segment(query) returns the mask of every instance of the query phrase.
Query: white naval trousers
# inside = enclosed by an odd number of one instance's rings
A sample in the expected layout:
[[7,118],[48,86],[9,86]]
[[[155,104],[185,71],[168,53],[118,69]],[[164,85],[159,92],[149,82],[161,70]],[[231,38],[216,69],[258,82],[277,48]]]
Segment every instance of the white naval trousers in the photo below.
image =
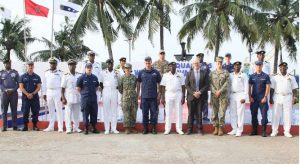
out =
[[110,127],[110,122],[111,124],[111,131],[115,131],[116,129],[117,123],[117,119],[118,107],[117,109],[118,103],[118,89],[117,91],[116,86],[114,87],[110,87],[104,86],[103,93],[102,92],[103,98],[103,109],[104,123],[105,131],[109,131]]
[[59,130],[63,130],[63,114],[62,110],[61,93],[61,89],[59,88],[57,89],[47,89],[47,104],[49,112],[49,123],[48,128],[53,129],[54,129],[55,117],[55,109],[56,111],[56,115],[58,124],[58,128]]
[[182,106],[181,102],[182,96],[182,92],[180,91],[176,93],[176,97],[174,98],[168,98],[168,90],[166,93],[166,97],[165,114],[166,114],[165,119],[165,131],[170,131],[171,129],[171,116],[175,109],[176,117],[176,131],[182,131]]
[[290,131],[291,126],[292,108],[293,105],[292,102],[293,97],[292,94],[286,95],[275,94],[274,97],[274,105],[272,115],[272,132],[278,133],[278,127],[280,122],[280,118],[283,112],[283,116],[284,132],[285,132],[289,133]]
[[65,123],[66,129],[67,131],[71,131],[72,127],[71,123],[73,120],[73,130],[78,130],[79,128],[79,124],[80,108],[80,103],[76,103],[72,104],[73,103],[67,103],[65,107]]
[[244,97],[244,93],[242,92],[238,93],[231,93],[230,95],[230,99],[229,108],[230,116],[231,126],[234,132],[235,131],[237,133],[242,134],[243,130],[244,123],[244,119],[245,103],[241,103],[240,100],[241,102],[242,97]]

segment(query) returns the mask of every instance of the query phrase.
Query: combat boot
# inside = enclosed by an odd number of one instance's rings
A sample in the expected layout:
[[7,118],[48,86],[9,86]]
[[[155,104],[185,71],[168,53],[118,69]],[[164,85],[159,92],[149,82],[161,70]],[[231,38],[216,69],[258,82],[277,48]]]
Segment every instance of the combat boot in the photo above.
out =
[[129,128],[124,128],[125,130],[125,134],[130,134],[130,132]]
[[257,135],[257,126],[252,126],[252,131],[250,135],[252,136]]
[[188,130],[186,134],[189,135],[191,135],[193,131],[193,128],[191,127],[189,128],[188,129]]
[[157,134],[156,125],[153,124],[152,127],[152,134]]
[[262,137],[267,137],[266,132],[266,125],[263,125],[262,132]]
[[223,127],[219,127],[218,132],[218,136],[223,136],[224,132],[223,131]]
[[24,124],[24,126],[22,130],[23,131],[28,131],[28,125],[26,124]]
[[217,127],[213,127],[215,128],[213,132],[213,135],[218,135],[218,127],[216,126]]
[[148,134],[148,127],[149,126],[145,125],[144,126],[143,134]]
[[139,132],[133,127],[131,129],[130,127],[130,132],[136,134]]

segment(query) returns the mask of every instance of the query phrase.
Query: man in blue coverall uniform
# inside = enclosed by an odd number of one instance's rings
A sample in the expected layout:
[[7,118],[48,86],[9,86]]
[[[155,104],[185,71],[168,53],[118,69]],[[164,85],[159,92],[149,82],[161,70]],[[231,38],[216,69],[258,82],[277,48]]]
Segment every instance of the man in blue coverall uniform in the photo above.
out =
[[21,131],[28,131],[28,127],[30,108],[31,110],[32,116],[33,130],[37,131],[39,130],[37,126],[38,119],[40,107],[40,104],[38,92],[40,91],[41,85],[41,77],[33,72],[34,67],[34,63],[32,61],[28,61],[26,65],[27,72],[23,74],[20,78],[19,83],[19,87],[22,92],[22,107],[21,107],[23,114],[24,127]]
[[252,131],[251,135],[257,135],[257,131],[258,121],[257,116],[258,112],[258,108],[260,108],[262,117],[261,123],[263,127],[262,136],[266,138],[266,126],[268,122],[267,116],[268,108],[269,110],[268,101],[268,96],[270,89],[270,85],[271,83],[269,75],[268,75],[262,71],[263,63],[262,61],[257,61],[255,62],[256,68],[255,66],[256,71],[254,74],[250,75],[249,80],[249,93],[250,107],[252,118]]
[[141,101],[142,105],[143,121],[144,129],[143,134],[147,134],[148,132],[149,116],[149,109],[150,111],[150,121],[152,125],[152,132],[153,134],[157,134],[156,127],[158,116],[158,105],[160,101],[160,95],[157,91],[157,87],[158,87],[161,80],[161,76],[159,72],[155,69],[152,66],[152,61],[151,57],[146,57],[144,61],[145,65],[145,68],[139,72],[137,80],[138,81],[137,86],[137,92],[139,96],[140,88],[141,86]]
[[13,69],[11,69],[11,61],[7,59],[6,58],[3,62],[4,66],[5,64],[5,69],[0,71],[0,86],[2,93],[3,91],[2,100],[2,104],[1,109],[3,121],[3,126],[2,131],[6,131],[7,129],[7,115],[9,105],[11,109],[12,122],[13,126],[13,130],[18,130],[17,127],[17,115],[18,95],[17,90],[19,87],[19,83],[18,85],[19,79],[19,75],[17,71]]
[[[97,96],[96,92],[99,88],[99,82],[97,77],[93,74],[92,73],[92,66],[94,66],[90,63],[85,64],[85,73],[78,78],[76,86],[77,90],[80,92],[81,96],[81,109],[83,113],[83,119],[85,127],[85,133],[87,136],[89,129],[89,124],[91,121],[91,123],[93,128],[92,132],[95,133],[99,133],[99,132],[96,128],[97,119],[98,111]],[[89,118],[90,116],[90,121],[89,123]]]

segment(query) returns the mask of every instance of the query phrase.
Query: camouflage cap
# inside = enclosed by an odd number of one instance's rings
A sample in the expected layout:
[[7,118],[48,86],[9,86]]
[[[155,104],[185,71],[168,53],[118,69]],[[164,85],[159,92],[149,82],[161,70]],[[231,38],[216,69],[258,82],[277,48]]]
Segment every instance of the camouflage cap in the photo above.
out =
[[223,62],[223,57],[219,56],[217,57],[216,58],[216,62]]
[[131,69],[132,67],[132,65],[128,63],[126,63],[124,67],[124,68]]

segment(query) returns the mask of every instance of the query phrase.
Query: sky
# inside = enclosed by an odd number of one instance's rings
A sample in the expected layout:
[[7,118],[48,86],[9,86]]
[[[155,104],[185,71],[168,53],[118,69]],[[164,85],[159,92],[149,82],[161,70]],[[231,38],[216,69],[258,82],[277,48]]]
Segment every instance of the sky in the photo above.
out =
[[[154,36],[153,40],[154,44],[152,45],[148,39],[147,33],[147,29],[140,34],[134,45],[131,55],[132,62],[144,61],[143,60],[145,56],[151,56],[153,60],[158,60],[159,42],[159,33],[157,32]],[[48,18],[32,16],[26,16],[26,18],[30,20],[29,26],[31,27],[33,37],[39,38],[44,37],[50,40],[51,38],[52,10],[52,0],[33,0],[34,2],[49,8]],[[165,29],[165,43],[166,59],[169,61],[175,61],[174,54],[181,54],[181,48],[180,43],[177,38],[177,34],[183,24],[181,16],[175,13],[171,15],[171,33]],[[232,30],[231,35],[231,39],[223,43],[220,48],[219,56],[223,56],[229,51],[232,55],[232,61],[238,61],[245,62],[249,57],[248,49],[241,40],[241,36],[236,31]],[[96,32],[88,31],[83,38],[84,44],[93,50],[99,55],[96,58],[97,61],[105,61],[108,57],[107,49],[102,38],[101,32]],[[200,33],[192,43],[191,50],[187,53],[196,54],[200,52],[205,52],[205,61],[209,62],[213,62],[214,52],[207,49],[205,49],[206,42]],[[128,42],[124,41],[127,39],[120,33],[116,42],[114,42],[112,46],[114,58],[116,60],[123,56],[128,58],[129,54],[129,47]],[[12,18],[14,19],[16,16],[20,19],[24,18],[23,0],[0,0],[0,5],[8,9],[12,10]],[[39,50],[46,49],[43,43],[35,42],[27,47],[28,54]],[[54,31],[58,31],[61,29],[61,25],[64,21],[64,17],[60,15],[54,15]],[[289,72],[294,69],[298,70],[298,63],[290,62],[286,51],[283,51],[283,60],[289,64]],[[272,65],[274,49],[271,45],[267,45],[265,49],[267,53],[266,57]],[[182,6],[176,5],[175,3],[174,8],[175,12],[178,12]],[[254,53],[252,56],[252,61],[257,58]],[[256,50],[260,50],[256,47],[253,48],[253,54]],[[298,60],[299,58],[299,52],[298,54]],[[17,60],[15,57],[13,60]],[[74,21],[76,21],[75,17]]]

